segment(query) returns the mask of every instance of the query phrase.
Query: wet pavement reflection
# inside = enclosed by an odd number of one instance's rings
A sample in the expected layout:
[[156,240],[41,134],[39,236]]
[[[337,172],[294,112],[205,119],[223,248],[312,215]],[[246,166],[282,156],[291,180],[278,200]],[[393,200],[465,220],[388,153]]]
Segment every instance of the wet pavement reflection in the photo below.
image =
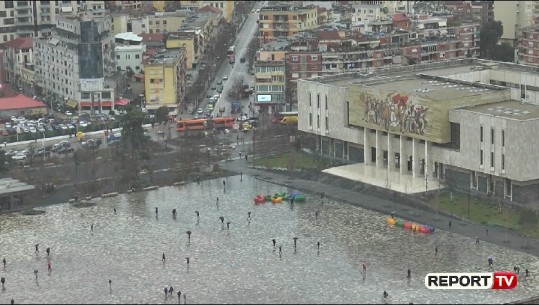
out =
[[[500,303],[518,300],[537,294],[539,259],[528,254],[486,243],[475,244],[475,240],[440,230],[430,236],[388,226],[385,221],[386,216],[357,207],[307,194],[307,202],[294,204],[293,210],[289,203],[254,205],[252,198],[257,194],[263,195],[288,190],[244,175],[242,183],[238,176],[102,199],[95,199],[96,206],[84,208],[63,204],[47,207],[45,214],[30,216],[14,214],[0,216],[0,259],[6,257],[7,265],[0,273],[6,279],[5,288],[0,294],[0,303],[8,303],[12,298],[19,303],[178,303],[177,290],[187,295],[186,303],[488,303]],[[497,270],[512,271],[515,265],[531,270],[531,277],[521,277],[518,287],[511,291],[462,290],[434,291],[424,288],[424,276],[430,272],[485,272]],[[174,286],[174,295],[166,298],[162,288]],[[488,267],[487,256],[494,256],[494,270]],[[406,269],[412,269],[412,279],[406,279]],[[363,262],[368,266],[366,274],[360,273]],[[384,289],[390,294],[386,300],[382,296]],[[52,271],[47,272],[47,263],[50,259]],[[39,244],[39,253],[35,252],[34,244]],[[50,258],[45,251],[47,247],[51,248]],[[178,212],[175,218],[171,212],[174,208]],[[272,244],[272,239],[276,239],[276,248]],[[298,244],[294,248],[294,236]],[[40,272],[34,276],[34,268]],[[187,231],[191,231],[189,242]],[[163,252],[167,259],[162,261]]]

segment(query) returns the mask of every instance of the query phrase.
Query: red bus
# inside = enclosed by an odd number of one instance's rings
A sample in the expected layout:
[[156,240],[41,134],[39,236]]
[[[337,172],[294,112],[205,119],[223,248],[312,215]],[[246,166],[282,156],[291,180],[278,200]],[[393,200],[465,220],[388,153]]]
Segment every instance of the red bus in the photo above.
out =
[[177,120],[177,131],[180,132],[189,131],[193,131],[197,130],[199,131],[211,129],[232,129],[234,126],[234,117],[217,117],[210,120],[206,119]]
[[234,123],[235,119],[232,117],[218,117],[212,119],[214,129],[231,129],[234,127]]
[[177,121],[177,131],[179,132],[201,130],[205,130],[206,128],[206,119],[193,119],[191,120],[181,120]]

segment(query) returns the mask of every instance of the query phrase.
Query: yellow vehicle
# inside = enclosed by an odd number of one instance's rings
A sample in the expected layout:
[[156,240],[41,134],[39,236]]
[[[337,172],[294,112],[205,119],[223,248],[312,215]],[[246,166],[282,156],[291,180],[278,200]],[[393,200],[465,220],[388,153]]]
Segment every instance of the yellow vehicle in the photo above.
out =
[[254,127],[249,123],[243,123],[241,126],[241,130],[250,130]]
[[212,104],[208,104],[207,108],[208,108],[209,111],[213,111],[214,110],[214,106]]
[[282,118],[281,123],[283,125],[287,125],[296,124],[298,123],[298,119],[297,115],[293,116],[286,116]]

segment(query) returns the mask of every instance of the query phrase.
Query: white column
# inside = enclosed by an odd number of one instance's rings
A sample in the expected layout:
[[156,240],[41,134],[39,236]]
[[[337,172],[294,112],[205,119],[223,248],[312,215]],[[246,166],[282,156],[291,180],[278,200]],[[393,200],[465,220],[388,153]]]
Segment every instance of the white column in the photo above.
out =
[[381,158],[380,155],[381,155],[380,153],[382,149],[381,148],[381,136],[382,132],[378,130],[376,130],[376,139],[375,143],[376,147],[376,167],[380,167],[382,166],[383,158],[383,153]]
[[369,138],[370,129],[366,128],[363,129],[364,135],[363,134],[364,140],[364,161],[365,165],[369,165],[373,162],[370,161],[372,160],[370,143]]
[[[404,136],[400,135],[399,142],[399,156],[400,160],[399,161],[400,169],[399,167],[400,174],[403,174],[404,172],[405,166],[407,169],[407,158],[404,158],[404,140],[403,142]],[[404,159],[404,163],[403,161]]]
[[417,145],[417,140],[414,138],[412,138],[412,173],[413,177],[416,177],[417,169],[417,162],[418,154],[416,153]]
[[388,160],[388,167],[387,165],[388,170],[394,169],[395,167],[395,158],[392,147],[392,134],[388,132],[387,135],[387,142]]

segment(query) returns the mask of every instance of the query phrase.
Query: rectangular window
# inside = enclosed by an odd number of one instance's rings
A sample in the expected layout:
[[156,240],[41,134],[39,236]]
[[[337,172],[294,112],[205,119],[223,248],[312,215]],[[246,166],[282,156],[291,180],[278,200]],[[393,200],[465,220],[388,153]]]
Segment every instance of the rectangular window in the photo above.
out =
[[139,53],[138,55],[137,53],[135,56],[135,59],[139,59],[140,57]]
[[320,116],[321,115],[317,114],[317,129],[320,129]]
[[504,170],[505,168],[505,156],[506,155],[502,154],[501,159],[501,169]]
[[490,164],[491,168],[494,168],[494,152],[491,152],[491,156],[489,157],[491,157]]
[[481,148],[480,153],[480,164],[482,167],[483,163],[483,151]]
[[312,121],[313,117],[312,119],[312,114],[310,111],[309,116],[309,128],[312,128]]
[[329,120],[327,116],[325,118],[325,126],[327,133],[329,130]]
[[117,55],[116,58],[119,59],[120,59],[120,55]]
[[495,144],[494,143],[495,132],[493,128],[491,128],[491,144]]
[[505,145],[505,132],[503,129],[501,134],[502,138],[502,147],[506,146]]
[[317,108],[320,109],[320,94],[317,94]]
[[328,108],[328,98],[326,94],[325,96],[325,109],[327,112]]
[[312,93],[309,93],[309,107],[312,107]]
[[483,128],[481,125],[480,130],[480,142],[483,142]]

